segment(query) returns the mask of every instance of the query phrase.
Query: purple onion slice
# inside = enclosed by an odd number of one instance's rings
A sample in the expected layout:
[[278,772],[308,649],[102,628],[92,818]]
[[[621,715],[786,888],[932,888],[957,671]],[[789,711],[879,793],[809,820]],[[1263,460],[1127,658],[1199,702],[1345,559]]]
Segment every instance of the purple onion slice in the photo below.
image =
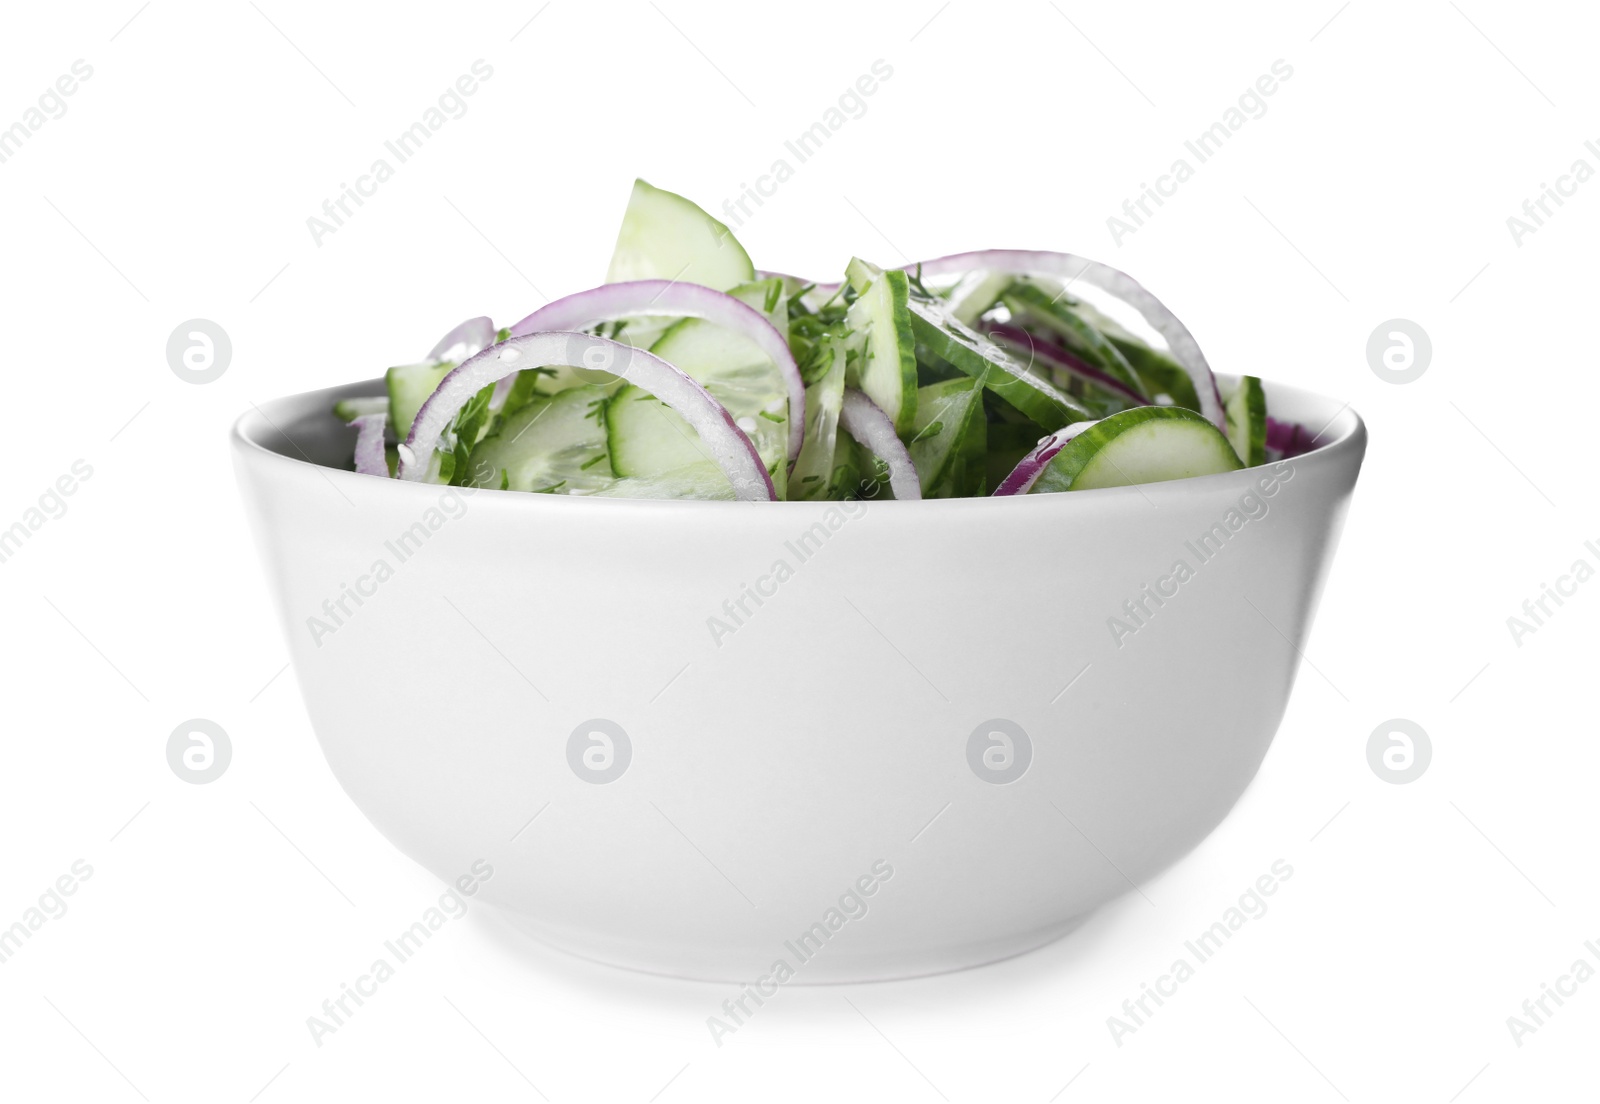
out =
[[993,496],[1010,496],[1027,494],[1056,454],[1077,435],[1097,423],[1096,421],[1081,421],[1069,425],[1042,439],[1018,464],[993,492]]
[[737,499],[749,501],[770,501],[776,498],[774,487],[752,441],[734,422],[728,411],[691,377],[651,353],[588,333],[560,332],[523,333],[484,350],[450,371],[418,411],[406,441],[399,448],[399,479],[423,481],[440,438],[460,410],[479,390],[519,370],[604,362],[608,372],[647,391],[681,416],[696,432],[732,484]]
[[1082,378],[1112,393],[1134,405],[1150,405],[1149,400],[1120,380],[1089,364],[1063,347],[1036,336],[1021,328],[1009,324],[993,323],[987,326],[988,336],[992,339],[1027,350],[1035,361]]
[[777,366],[789,395],[788,458],[791,464],[799,455],[805,427],[805,384],[786,339],[760,312],[731,296],[699,285],[662,280],[643,280],[601,285],[548,303],[511,327],[510,333],[513,338],[541,331],[576,331],[631,315],[653,315],[697,318],[734,331],[751,339]]
[[[1178,317],[1132,277],[1108,265],[1071,254],[1048,251],[1014,250],[984,250],[945,256],[919,263],[923,277],[953,275],[980,269],[1048,275],[1074,282],[1080,279],[1131,306],[1165,339],[1170,352],[1194,382],[1203,415],[1226,434],[1226,420],[1220,395],[1211,368],[1191,333]],[[919,265],[906,265],[907,271],[917,271]]]
[[463,321],[441,338],[429,353],[426,359],[433,363],[449,361],[459,364],[494,343],[497,332],[490,318],[485,315]]
[[369,413],[354,418],[349,424],[359,430],[354,452],[355,469],[358,473],[388,478],[389,472],[385,455],[385,429],[387,422],[387,413]]
[[862,393],[853,389],[845,389],[838,423],[852,438],[888,466],[891,490],[896,500],[921,500],[920,479],[906,447],[899,438],[891,421],[883,411]]

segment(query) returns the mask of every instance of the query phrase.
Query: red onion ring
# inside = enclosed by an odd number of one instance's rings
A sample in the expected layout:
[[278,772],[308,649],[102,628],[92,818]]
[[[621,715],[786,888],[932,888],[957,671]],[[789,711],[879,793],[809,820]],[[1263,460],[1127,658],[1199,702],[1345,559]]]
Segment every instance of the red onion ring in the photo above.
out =
[[540,331],[577,331],[628,315],[646,314],[697,318],[736,331],[751,339],[778,367],[789,395],[788,460],[792,464],[798,456],[803,440],[805,420],[805,384],[785,337],[758,311],[731,296],[699,285],[663,280],[642,280],[603,285],[555,300],[525,317],[509,329],[512,338]]
[[853,389],[845,389],[838,423],[852,438],[889,466],[890,487],[897,501],[921,499],[920,479],[907,449],[898,436],[893,424],[885,413],[861,392]]
[[946,256],[903,267],[908,271],[920,271],[923,276],[946,276],[981,269],[1043,274],[1064,278],[1070,282],[1080,279],[1131,306],[1164,338],[1172,354],[1194,383],[1203,415],[1225,433],[1226,419],[1215,378],[1195,339],[1181,320],[1145,288],[1127,274],[1102,263],[1066,253],[1024,250],[983,250]]
[[1050,366],[1081,377],[1135,405],[1150,405],[1150,401],[1120,380],[1092,366],[1062,346],[1042,339],[1019,327],[1001,323],[990,323],[987,328],[989,337],[1004,343],[1026,348],[1035,359]]
[[697,381],[655,355],[608,339],[578,332],[542,332],[512,337],[477,354],[449,372],[417,412],[408,438],[399,448],[399,479],[416,482],[424,478],[440,438],[461,408],[480,390],[519,370],[584,363],[585,355],[593,353],[606,362],[605,370],[649,392],[681,416],[697,433],[732,484],[736,498],[748,501],[772,501],[776,492],[754,445],[728,413]]
[[1027,494],[1056,454],[1077,435],[1097,423],[1097,421],[1081,421],[1069,425],[1042,439],[1018,464],[993,492],[991,496],[1010,496]]
[[489,317],[481,316],[463,321],[440,339],[429,353],[427,360],[433,363],[449,360],[459,364],[494,343],[497,331]]
[[373,475],[383,478],[390,478],[385,454],[384,441],[387,413],[373,413],[357,416],[349,424],[359,430],[354,451],[354,468],[359,474]]

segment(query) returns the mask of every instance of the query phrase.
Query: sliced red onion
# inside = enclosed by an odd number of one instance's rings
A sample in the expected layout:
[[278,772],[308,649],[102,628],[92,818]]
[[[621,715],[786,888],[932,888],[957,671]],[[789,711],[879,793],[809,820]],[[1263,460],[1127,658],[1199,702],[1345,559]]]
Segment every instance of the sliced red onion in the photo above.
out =
[[463,321],[441,338],[428,355],[427,360],[433,363],[449,361],[459,364],[494,343],[497,332],[490,318],[485,315]]
[[732,296],[695,284],[661,280],[641,280],[604,285],[555,300],[519,321],[509,330],[512,338],[540,331],[577,331],[626,316],[644,314],[698,318],[735,331],[751,339],[778,367],[789,395],[788,456],[791,465],[798,456],[803,439],[805,420],[805,384],[785,337],[758,311]]
[[1110,391],[1134,405],[1150,405],[1150,401],[1120,380],[1092,366],[1062,346],[1042,339],[1019,327],[1007,324],[994,323],[987,326],[989,338],[1027,349],[1035,360],[1083,378],[1106,390]]
[[408,439],[399,447],[399,479],[421,482],[441,437],[461,409],[480,389],[523,369],[603,362],[606,371],[648,392],[681,416],[695,431],[729,479],[739,500],[772,501],[776,492],[754,445],[725,409],[695,380],[655,355],[612,340],[578,332],[543,332],[519,335],[480,352],[449,372],[417,412]]
[[1315,448],[1317,443],[1313,433],[1300,423],[1283,421],[1268,416],[1266,420],[1266,445],[1282,454],[1285,459],[1301,455]]
[[1070,440],[1096,423],[1096,421],[1081,421],[1069,425],[1042,439],[1031,452],[1027,454],[993,492],[992,496],[1010,496],[1027,494],[1051,461]]
[[354,451],[355,469],[358,473],[388,478],[389,472],[385,454],[385,429],[387,422],[387,413],[370,413],[355,417],[349,424],[359,430]]
[[[1023,250],[984,250],[946,256],[919,263],[922,275],[938,277],[980,269],[999,270],[1055,276],[1072,282],[1080,279],[1135,308],[1166,342],[1171,353],[1192,379],[1204,416],[1226,434],[1226,420],[1219,391],[1213,373],[1192,334],[1166,306],[1130,276],[1103,263],[1065,253]],[[918,264],[904,266],[909,271],[917,271]]]
[[888,465],[891,489],[896,500],[921,500],[920,479],[907,449],[898,436],[893,424],[884,412],[861,392],[846,388],[838,422],[854,440]]

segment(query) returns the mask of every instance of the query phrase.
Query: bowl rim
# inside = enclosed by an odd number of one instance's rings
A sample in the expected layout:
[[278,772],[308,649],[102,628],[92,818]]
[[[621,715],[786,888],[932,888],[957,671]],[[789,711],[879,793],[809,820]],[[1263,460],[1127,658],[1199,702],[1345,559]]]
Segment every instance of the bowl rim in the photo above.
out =
[[[358,486],[368,494],[381,482],[393,495],[436,495],[442,490],[491,493],[494,501],[522,501],[526,510],[553,508],[557,504],[606,503],[596,509],[726,511],[754,505],[795,513],[840,505],[836,500],[749,502],[733,500],[662,499],[533,494],[489,488],[450,488],[445,485],[382,479],[312,461],[278,422],[293,422],[321,412],[331,418],[334,403],[343,399],[383,395],[385,380],[376,378],[277,397],[238,415],[228,435],[236,459],[247,458],[288,478],[309,468],[340,486]],[[1366,449],[1367,425],[1350,403],[1292,385],[1262,379],[1269,407],[1289,405],[1292,420],[1323,425],[1312,434],[1317,446],[1288,460],[1295,465],[1338,466],[1349,460],[1359,465]],[[926,499],[894,505],[893,510],[920,513],[951,510],[1040,508],[1047,502],[1103,503],[1112,498],[1182,495],[1182,487],[1234,487],[1248,491],[1262,471],[1272,469],[1269,464],[1168,481],[1054,494]],[[262,437],[278,435],[302,454],[296,458],[266,444]],[[987,502],[1032,503],[1036,506],[978,505]],[[1238,380],[1238,376],[1217,373],[1219,383]],[[895,502],[885,498],[872,504]]]

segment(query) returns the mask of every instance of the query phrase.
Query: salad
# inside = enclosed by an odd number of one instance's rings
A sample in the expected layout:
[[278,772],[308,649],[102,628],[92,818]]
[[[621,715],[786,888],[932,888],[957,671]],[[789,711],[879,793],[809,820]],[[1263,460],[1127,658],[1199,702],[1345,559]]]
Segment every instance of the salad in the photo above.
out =
[[773,500],[906,499],[1049,493],[1153,482],[1234,470],[1297,454],[1315,443],[1302,427],[1269,418],[1261,380],[1246,375],[1224,396],[1190,332],[1153,295],[1117,269],[1065,253],[983,250],[890,269],[853,257],[836,284],[759,271],[727,228],[690,201],[639,180],[634,185],[604,285],[555,300],[505,329],[480,316],[457,325],[419,362],[388,369],[385,395],[341,401],[334,412],[355,428],[354,470],[383,478],[537,493],[613,497]]

